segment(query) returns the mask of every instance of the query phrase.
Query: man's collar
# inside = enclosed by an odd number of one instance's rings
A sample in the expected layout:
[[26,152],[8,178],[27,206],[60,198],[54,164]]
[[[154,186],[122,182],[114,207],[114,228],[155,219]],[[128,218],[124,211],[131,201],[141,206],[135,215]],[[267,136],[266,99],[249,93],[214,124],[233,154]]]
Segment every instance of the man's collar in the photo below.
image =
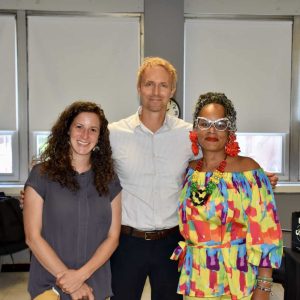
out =
[[[140,118],[140,117],[142,113],[142,106],[139,106],[139,107],[136,113],[133,117],[131,124],[134,128],[135,128],[139,126],[144,126],[146,127],[142,122]],[[163,128],[171,129],[173,123],[168,114],[166,114],[165,117],[163,124],[159,130],[161,130]]]
[[138,109],[138,111],[133,115],[132,116],[130,119],[130,124],[133,129],[137,128],[137,127],[141,126],[142,123],[139,116],[140,115],[141,107],[141,105]]

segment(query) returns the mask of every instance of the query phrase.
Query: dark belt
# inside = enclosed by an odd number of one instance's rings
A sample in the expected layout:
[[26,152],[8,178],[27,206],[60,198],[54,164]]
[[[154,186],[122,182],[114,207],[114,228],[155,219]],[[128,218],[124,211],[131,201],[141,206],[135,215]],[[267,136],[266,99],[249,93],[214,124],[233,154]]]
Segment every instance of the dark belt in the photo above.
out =
[[179,226],[177,226],[167,229],[151,231],[142,231],[129,226],[123,225],[121,227],[121,233],[127,235],[134,237],[146,239],[144,240],[158,240],[164,238],[170,234],[177,231],[178,233],[179,231]]

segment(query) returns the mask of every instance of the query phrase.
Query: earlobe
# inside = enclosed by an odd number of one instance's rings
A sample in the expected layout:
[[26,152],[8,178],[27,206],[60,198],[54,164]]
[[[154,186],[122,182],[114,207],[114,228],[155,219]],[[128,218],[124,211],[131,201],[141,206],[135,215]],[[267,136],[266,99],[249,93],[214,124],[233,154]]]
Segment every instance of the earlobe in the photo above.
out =
[[174,96],[176,89],[174,88],[171,92],[171,97],[169,98],[172,98]]

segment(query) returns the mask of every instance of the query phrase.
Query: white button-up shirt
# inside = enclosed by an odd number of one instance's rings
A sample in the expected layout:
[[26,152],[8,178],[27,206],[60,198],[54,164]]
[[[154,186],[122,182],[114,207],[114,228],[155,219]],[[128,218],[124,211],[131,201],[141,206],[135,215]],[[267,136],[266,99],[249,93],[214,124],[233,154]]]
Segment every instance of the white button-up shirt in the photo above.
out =
[[184,173],[189,161],[193,158],[189,136],[189,132],[192,128],[191,124],[187,123],[180,119],[167,115],[163,125],[158,131],[154,133],[144,126],[140,120],[137,112],[136,114],[109,125],[110,135],[110,139],[116,171],[119,177],[122,187],[122,224],[130,226],[141,230],[156,230],[174,227],[178,224],[177,208],[179,201],[179,196]]

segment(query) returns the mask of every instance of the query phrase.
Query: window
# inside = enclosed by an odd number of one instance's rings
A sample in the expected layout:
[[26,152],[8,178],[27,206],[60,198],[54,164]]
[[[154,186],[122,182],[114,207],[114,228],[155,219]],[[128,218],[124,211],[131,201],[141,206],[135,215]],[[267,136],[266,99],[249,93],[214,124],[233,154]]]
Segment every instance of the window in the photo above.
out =
[[237,112],[237,127],[242,148],[245,154],[252,156],[265,168],[280,173],[280,180],[287,180],[289,176],[289,155],[287,139],[289,138],[291,120],[290,113],[291,101],[292,27],[293,23],[289,20],[233,19],[200,19],[186,19],[185,26],[185,81],[184,104],[184,116],[186,120],[191,121],[194,104],[199,95],[208,92],[224,92],[228,98],[232,100]]
[[107,118],[110,122],[126,117],[136,111],[139,105],[139,101],[136,89],[136,71],[140,63],[141,49],[141,15],[124,13],[86,16],[86,14],[57,13],[39,14],[20,10],[14,15],[0,15],[0,71],[1,77],[0,100],[0,184],[7,184],[11,182],[25,183],[31,164],[32,158],[37,159],[42,151],[52,126],[59,114],[66,106],[77,100],[87,100],[99,103],[104,110]]
[[247,133],[237,133],[237,138],[241,151],[240,155],[244,156],[248,156],[252,158],[258,162],[266,171],[277,173],[282,175],[284,172],[283,168],[284,164],[283,158],[284,148],[286,144],[285,139],[285,135],[283,134],[280,135],[263,133],[259,134]]
[[49,130],[61,111],[72,102],[80,99],[94,101],[101,104],[109,121],[115,121],[125,117],[136,111],[139,104],[135,87],[136,77],[136,71],[140,62],[140,19],[136,17],[108,17],[58,16],[28,16],[28,58],[29,80],[29,121],[30,131]]
[[17,132],[13,131],[0,131],[0,177],[2,181],[18,181],[19,175],[19,171],[18,173],[19,168],[18,145],[18,136]]
[[1,79],[0,98],[0,108],[1,106],[0,115],[0,180],[15,180],[18,176],[19,165],[18,164],[18,147],[17,130],[18,124],[16,114],[17,116],[17,91],[16,68],[16,25],[15,16],[11,15],[0,15],[0,26],[1,30],[0,39],[0,75]]
[[48,136],[49,136],[49,131],[48,133],[44,133],[37,135],[36,144],[37,142],[36,147],[36,154],[38,157],[42,153],[44,148],[45,148]]
[[31,161],[38,161],[41,154],[47,143],[47,140],[50,133],[50,131],[34,131],[32,137],[32,139],[31,144],[33,145],[32,148],[32,152],[30,153]]
[[[139,104],[135,87],[136,73],[140,60],[140,19],[136,17],[116,17],[110,16],[102,17],[62,16],[28,16],[28,43],[29,95],[29,130],[30,134],[41,131],[49,131],[61,111],[68,105],[77,100],[89,100],[99,103],[104,110],[108,121],[115,121],[128,116],[136,111]],[[39,155],[40,147],[46,137],[43,133],[36,135],[29,153],[33,155]]]
[[1,161],[0,168],[0,173],[6,174],[10,174],[13,172],[12,157],[12,137],[10,134],[6,134],[0,133],[0,163]]

